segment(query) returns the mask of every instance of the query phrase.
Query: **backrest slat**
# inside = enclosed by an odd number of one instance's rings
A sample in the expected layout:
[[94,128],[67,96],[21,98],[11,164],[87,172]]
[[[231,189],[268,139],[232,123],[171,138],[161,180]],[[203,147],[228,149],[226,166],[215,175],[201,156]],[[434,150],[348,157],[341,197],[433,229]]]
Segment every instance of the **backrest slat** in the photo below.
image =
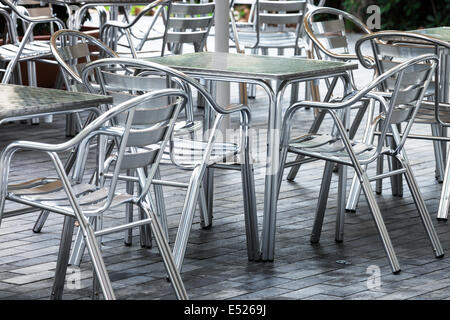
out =
[[300,24],[303,18],[303,14],[283,14],[261,13],[259,17],[259,20],[261,24],[272,24],[276,25],[293,24]]
[[306,1],[259,1],[260,10],[269,11],[275,11],[279,12],[284,11],[293,11],[302,10],[302,11],[306,9]]
[[173,3],[171,7],[171,13],[176,15],[177,14],[191,15],[204,14],[211,14],[214,12],[215,8],[215,3],[192,4],[182,3]]

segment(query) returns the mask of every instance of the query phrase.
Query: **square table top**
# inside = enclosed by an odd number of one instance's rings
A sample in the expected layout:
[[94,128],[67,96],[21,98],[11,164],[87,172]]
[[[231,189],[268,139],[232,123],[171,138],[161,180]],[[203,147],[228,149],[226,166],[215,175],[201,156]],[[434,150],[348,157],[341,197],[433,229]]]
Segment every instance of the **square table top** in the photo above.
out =
[[418,33],[433,37],[438,39],[442,41],[445,41],[450,42],[450,27],[437,27],[433,28],[430,28],[414,30],[410,31],[413,32]]
[[224,76],[234,78],[282,80],[290,80],[324,76],[334,73],[338,73],[359,68],[357,63],[348,63],[333,61],[316,60],[294,57],[266,56],[216,52],[200,52],[179,55],[145,58],[144,60],[165,65],[184,72],[199,75]]
[[108,103],[112,103],[112,97],[87,93],[75,92],[71,92],[63,90],[16,85],[6,84],[0,84],[0,120],[17,117],[37,115],[47,113],[56,112],[94,107],[100,104]]

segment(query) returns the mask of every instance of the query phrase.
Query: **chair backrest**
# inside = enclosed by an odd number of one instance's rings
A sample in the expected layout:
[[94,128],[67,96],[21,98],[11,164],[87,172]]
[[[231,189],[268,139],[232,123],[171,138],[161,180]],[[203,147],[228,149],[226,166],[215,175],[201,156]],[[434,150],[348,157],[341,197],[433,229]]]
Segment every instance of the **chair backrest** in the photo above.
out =
[[[350,51],[346,30],[345,31],[346,22],[353,24],[357,29],[359,33],[368,34],[372,33],[368,27],[356,17],[344,11],[333,8],[325,7],[317,7],[307,12],[304,18],[304,28],[306,33],[313,43],[314,51],[318,59],[343,60],[357,60],[358,58],[355,54]],[[321,17],[321,21],[314,21],[317,16]],[[325,15],[327,19],[323,20]]]
[[209,32],[214,20],[215,3],[203,3],[195,4],[178,2],[174,2],[168,7],[166,24],[166,28],[163,40],[163,46],[161,54],[163,57],[167,46],[172,53],[177,54],[181,53],[182,45],[188,43],[193,44],[195,52],[203,51],[204,49]]
[[[425,54],[435,54],[439,57],[439,61],[443,61],[443,56],[446,50],[450,49],[450,44],[427,36],[409,32],[395,31],[382,31],[364,37],[357,41],[355,49],[362,65],[367,68],[374,68],[379,75],[393,68],[406,60]],[[443,77],[439,74],[447,71],[436,68],[433,80],[435,89],[434,96],[436,111],[439,111],[440,91],[440,86],[444,84],[438,80]],[[394,83],[391,79],[387,79],[381,83],[380,89],[384,91],[394,91]],[[372,51],[372,63],[368,60],[362,58],[362,50],[368,44]],[[423,81],[425,76],[424,72],[420,70],[424,66],[419,66],[415,77],[417,81]],[[439,112],[436,112],[437,121],[439,118]],[[429,118],[430,115],[423,115]]]
[[[112,95],[117,102],[154,89],[149,83],[154,83],[154,77],[166,78],[169,77],[171,81],[176,81],[186,94],[187,100],[190,100],[190,92],[186,89],[191,86],[203,96],[206,102],[204,108],[212,108],[214,115],[211,128],[203,138],[208,142],[208,146],[202,156],[206,160],[212,151],[212,147],[215,142],[216,133],[220,124],[223,115],[232,112],[218,105],[212,97],[199,82],[184,74],[171,68],[158,64],[136,59],[116,58],[109,58],[95,61],[87,65],[83,71],[82,80],[88,87],[89,91],[94,92]],[[158,108],[165,108],[165,106],[170,105],[171,101],[162,100],[156,102],[159,103]],[[151,119],[144,115],[145,111],[145,106],[139,106],[137,113],[142,109],[143,114],[140,121],[148,121],[145,119]],[[94,71],[97,77],[95,82],[87,78],[93,75]],[[191,168],[189,165],[178,164],[174,159],[174,163],[182,167]],[[146,124],[133,123],[133,126],[146,126]],[[165,114],[161,111],[161,115],[155,115],[156,119]],[[171,156],[173,155],[172,148],[171,149]],[[149,161],[147,157],[145,161]],[[189,104],[189,101],[184,104]]]
[[52,35],[50,42],[52,52],[59,65],[64,78],[65,83],[67,90],[74,91],[84,91],[85,89],[81,77],[81,71],[86,64],[99,58],[112,57],[117,57],[116,53],[102,42],[94,37],[78,31],[70,30],[60,30]]
[[[89,92],[111,95],[114,99],[114,105],[123,105],[146,94],[156,93],[152,98],[135,105],[133,116],[131,122],[127,113],[117,112],[110,120],[115,126],[124,127],[130,127],[124,150],[119,163],[116,155],[106,160],[104,168],[100,168],[103,172],[109,169],[110,161],[116,161],[111,183],[118,175],[120,170],[147,168],[148,165],[153,165],[147,176],[141,196],[145,196],[161,159],[165,148],[168,147],[174,128],[175,122],[180,112],[185,106],[188,100],[188,94],[181,90],[169,89],[149,90],[152,78],[156,76],[153,69],[151,76],[143,75],[142,66],[139,62],[128,59],[116,59],[101,59],[86,65],[82,72],[82,78]],[[169,77],[161,69],[158,77]]]
[[[381,106],[381,114],[373,119],[382,119],[381,126],[381,134],[379,139],[378,152],[381,148],[384,140],[389,131],[398,133],[395,124],[406,123],[403,133],[403,137],[396,136],[399,140],[395,152],[398,152],[403,146],[415,119],[419,111],[423,98],[430,83],[439,60],[437,55],[433,54],[424,54],[404,61],[386,71],[379,76],[368,86],[363,90],[371,99],[370,92],[375,90],[387,82],[391,88],[389,97],[384,100],[389,102]],[[362,55],[360,52],[360,47],[357,48],[358,55]]]
[[257,36],[257,44],[260,40],[261,33],[283,31],[285,31],[286,27],[295,27],[296,31],[296,40],[295,45],[296,47],[303,28],[302,25],[303,18],[306,11],[307,5],[306,0],[256,0],[256,15],[255,20]]

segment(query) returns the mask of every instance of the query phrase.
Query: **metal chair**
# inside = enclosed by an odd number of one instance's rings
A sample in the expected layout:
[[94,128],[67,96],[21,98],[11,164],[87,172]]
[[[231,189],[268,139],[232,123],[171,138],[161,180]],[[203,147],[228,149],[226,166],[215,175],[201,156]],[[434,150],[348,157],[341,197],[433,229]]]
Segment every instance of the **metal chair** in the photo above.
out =
[[[106,43],[114,42],[114,44],[117,48],[116,52],[122,57],[126,57],[141,58],[151,56],[160,55],[162,50],[155,50],[143,49],[144,45],[149,41],[153,42],[159,40],[163,41],[164,35],[164,30],[157,30],[155,26],[158,18],[162,17],[165,26],[167,22],[166,14],[167,16],[168,6],[171,4],[172,0],[155,0],[141,10],[141,12],[131,21],[127,14],[125,14],[125,21],[114,21],[112,20],[104,23],[100,31],[100,38]],[[152,19],[150,23],[145,25],[145,30],[137,27],[137,26],[141,19],[152,11],[154,11]]]
[[[429,37],[408,32],[396,31],[383,31],[364,36],[356,44],[356,50],[362,65],[366,68],[371,68],[380,74],[408,59],[427,53],[433,53],[439,55],[441,62],[450,46],[447,42],[440,41]],[[439,98],[441,87],[445,84],[438,79],[444,79],[446,70],[442,68],[436,68],[436,74],[432,80],[425,95],[428,101],[423,101],[414,123],[431,125],[431,135],[417,135],[413,133],[408,133],[409,139],[423,139],[433,141],[436,163],[436,175],[438,179],[444,179],[446,142],[448,140],[443,130],[450,122],[449,104],[442,103]],[[358,202],[360,190],[356,175],[354,176],[346,207],[347,210],[355,210]],[[397,195],[402,195],[402,180],[397,178],[390,181]],[[380,90],[391,93],[394,89],[392,81],[386,81],[380,84]],[[371,61],[366,58],[362,58],[361,48],[368,45],[372,50]],[[443,193],[440,205],[444,206],[447,182],[443,186]],[[383,170],[383,162],[381,157],[377,167],[379,175]],[[376,193],[381,193],[382,187],[381,181],[377,181]],[[395,169],[398,164],[391,161],[387,163]],[[394,143],[391,136],[389,143]],[[442,217],[438,213],[438,218]]]
[[[4,149],[0,157],[1,186],[0,193],[0,213],[3,212],[5,200],[11,201],[40,209],[62,214],[66,217],[54,285],[53,298],[61,298],[72,237],[74,218],[78,221],[95,270],[94,278],[101,288],[105,299],[116,299],[102,256],[97,237],[142,225],[150,225],[154,233],[163,261],[178,299],[186,299],[187,295],[179,273],[176,267],[167,242],[156,214],[151,210],[147,195],[155,172],[155,167],[146,174],[142,173],[138,182],[142,187],[142,191],[137,196],[117,191],[118,180],[125,178],[119,173],[125,169],[142,167],[147,165],[150,159],[157,164],[162,157],[164,148],[169,142],[177,116],[189,97],[182,91],[170,89],[153,92],[136,97],[118,105],[101,115],[87,126],[75,137],[69,141],[59,144],[51,144],[22,141],[13,142]],[[18,150],[27,150],[46,153],[54,165],[56,178],[42,178],[8,186],[8,177],[13,156]],[[125,203],[131,203],[139,207],[145,214],[145,218],[139,221],[95,231],[90,218],[100,216],[117,206]],[[100,141],[97,155],[96,178],[85,182],[84,175],[86,166],[85,157],[91,142],[96,139]],[[58,153],[74,149],[79,150],[76,163],[71,174],[67,174]],[[144,159],[129,150],[141,146],[143,137],[155,147],[151,150],[147,150],[148,157]],[[140,117],[149,117],[154,119],[154,126],[131,130],[132,124],[139,121]],[[114,153],[108,157],[101,146],[113,139],[116,147]],[[163,107],[152,107],[152,101],[157,101],[168,97],[171,103]],[[148,107],[144,110],[138,109],[143,104]]]
[[[311,43],[310,51],[314,52],[317,59],[324,60],[331,60],[347,62],[348,61],[358,61],[357,55],[349,49],[347,35],[345,28],[346,23],[355,27],[361,34],[371,34],[371,31],[364,23],[354,16],[344,11],[338,9],[326,7],[317,7],[308,11],[305,15],[303,22],[305,31]],[[350,137],[352,138],[356,132],[365,113],[367,105],[357,108],[359,108],[350,131]],[[319,128],[325,116],[325,112],[317,113],[309,133],[315,133]],[[287,181],[293,181],[298,173],[300,166],[299,165],[291,167],[287,177]],[[357,86],[354,80],[353,72],[349,72],[352,87],[356,90]],[[333,90],[332,84],[328,79],[324,79],[328,90]],[[320,101],[320,94],[316,91],[314,100]],[[321,21],[315,21],[318,17]],[[302,159],[299,156],[298,160]],[[326,20],[323,20],[325,16]]]
[[[81,75],[81,70],[88,62],[103,57],[117,57],[117,54],[96,38],[78,31],[64,29],[56,32],[52,37],[50,43],[51,52],[59,65],[65,86],[68,91],[81,92],[86,92],[86,89],[82,82]],[[83,128],[83,123],[79,114],[67,116],[66,125],[66,134],[73,136]],[[32,230],[36,233],[41,231],[47,219],[49,212],[44,210],[40,215],[35,224]],[[86,124],[93,120],[95,115],[91,114],[86,121]]]
[[[86,64],[99,58],[112,57],[119,57],[116,53],[99,40],[82,32],[70,30],[59,30],[51,37],[51,49],[54,56],[60,66],[66,88],[71,91],[80,91],[84,92],[87,90],[81,79],[81,71]],[[200,124],[194,123],[191,99],[189,99],[189,103],[185,110],[188,121],[177,121],[175,128],[177,134],[185,133],[198,128]],[[159,185],[154,185],[156,200],[156,212],[161,218],[165,211],[162,189]],[[167,88],[166,80],[159,77],[156,79],[147,79],[148,88],[153,90]],[[46,221],[49,213],[48,211],[43,211],[39,217],[33,229],[34,232],[40,232]],[[77,265],[82,261],[79,252],[72,255],[70,260],[70,264]],[[145,236],[145,232],[141,232],[141,246],[151,247],[151,241]],[[132,245],[132,229],[125,231],[125,245]],[[127,204],[126,217],[127,221],[132,221],[133,206]],[[165,218],[163,216],[162,223],[166,237],[168,237],[168,231]],[[80,118],[78,114],[78,129],[80,130],[83,126]],[[79,231],[77,238],[77,243],[81,242],[81,231]],[[86,119],[86,124],[93,120],[93,114]],[[130,181],[126,187],[132,190],[133,185]],[[158,169],[155,176],[159,177],[159,171]],[[67,128],[70,130],[75,128]]]
[[[237,105],[231,105],[225,108],[220,107],[206,90],[195,80],[181,73],[160,65],[138,60],[113,58],[98,60],[87,65],[83,71],[83,79],[91,91],[99,90],[104,94],[111,94],[115,97],[118,92],[125,90],[148,91],[148,77],[152,78],[161,73],[170,75],[171,79],[175,79],[198,90],[207,103],[205,108],[211,108],[215,115],[211,122],[211,129],[206,131],[204,140],[192,140],[187,137],[175,137],[171,138],[170,148],[165,149],[164,162],[176,165],[180,169],[192,171],[189,184],[157,179],[156,183],[164,185],[188,188],[173,249],[177,268],[181,270],[197,203],[200,199],[201,216],[204,225],[209,225],[211,220],[206,212],[201,195],[204,191],[202,187],[206,168],[215,168],[235,170],[241,170],[243,194],[248,256],[249,260],[259,260],[259,241],[253,173],[253,165],[250,157],[249,130],[250,113],[247,106]],[[216,142],[216,133],[224,115],[233,113],[240,113],[241,120],[240,142],[237,144]],[[93,83],[88,81],[88,76],[97,71],[97,82]],[[109,71],[112,67],[122,71],[117,74]],[[131,97],[122,95],[122,99]],[[144,82],[139,85],[140,81]]]
[[[263,56],[268,54],[269,49],[277,49],[279,55],[283,55],[285,49],[294,49],[294,55],[299,56],[304,46],[301,36],[303,27],[302,22],[307,3],[306,0],[276,1],[272,0],[255,0],[254,5],[252,22],[248,23],[237,23],[238,39],[239,43],[238,46],[245,50],[244,48],[251,49],[252,54],[257,54],[260,49]],[[249,86],[249,98],[255,98],[255,85]],[[232,31],[229,36],[235,43],[237,39]]]
[[[410,166],[403,147],[410,129],[417,114],[423,98],[433,75],[438,59],[436,55],[427,54],[412,59],[400,64],[379,76],[372,82],[361,90],[352,93],[341,100],[330,103],[306,101],[295,103],[288,108],[284,116],[281,137],[282,144],[279,177],[285,168],[288,151],[309,158],[320,159],[326,161],[311,239],[311,243],[319,242],[329,190],[332,173],[333,164],[337,163],[354,168],[365,195],[393,273],[400,272],[400,267],[369,181],[381,179],[394,175],[404,174],[409,186],[420,216],[435,253],[436,257],[443,257],[443,251],[425,204]],[[371,138],[361,142],[350,139],[346,128],[348,108],[364,99],[370,99],[379,104],[380,111],[378,115],[371,116],[371,131],[378,127],[381,134],[376,145]],[[324,110],[330,115],[334,123],[334,127],[331,134],[309,134],[292,138],[291,133],[294,113],[307,106]],[[402,168],[369,178],[365,167],[384,155],[396,158],[401,163]],[[382,94],[373,91],[385,81],[393,82],[394,91],[388,94],[388,99],[384,98]],[[383,143],[389,131],[397,143],[395,148],[384,147]],[[336,228],[336,236],[343,234],[344,222],[344,215],[337,217]],[[404,134],[401,138],[396,125],[400,123],[406,123]]]
[[[35,26],[39,24],[55,24],[60,30],[65,28],[64,22],[55,17],[31,17],[27,16],[27,12],[24,8],[16,6],[8,0],[0,0],[0,4],[5,7],[0,8],[0,14],[5,21],[8,34],[6,43],[4,42],[0,47],[0,60],[5,64],[5,68],[0,70],[3,74],[1,79],[1,83],[10,83],[13,72],[20,61],[28,61],[28,67],[29,85],[36,86],[36,75],[35,65],[31,62],[37,59],[52,63],[43,59],[51,56],[49,41],[37,41],[33,40],[33,31]],[[22,38],[19,37],[17,31],[17,24],[15,18],[24,23],[24,34]],[[16,82],[20,82],[20,79],[16,79]]]

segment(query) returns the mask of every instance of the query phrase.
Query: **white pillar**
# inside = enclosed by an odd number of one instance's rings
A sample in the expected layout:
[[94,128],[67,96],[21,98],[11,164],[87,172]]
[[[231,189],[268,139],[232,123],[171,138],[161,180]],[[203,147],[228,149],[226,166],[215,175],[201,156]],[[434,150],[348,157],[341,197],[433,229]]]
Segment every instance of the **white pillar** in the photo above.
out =
[[[215,0],[215,52],[229,52],[229,0]],[[219,105],[223,107],[229,105],[230,101],[230,86],[228,82],[217,82],[216,100]],[[230,120],[228,116],[224,118],[222,127],[221,129],[223,134],[225,134],[225,129],[230,127]]]

